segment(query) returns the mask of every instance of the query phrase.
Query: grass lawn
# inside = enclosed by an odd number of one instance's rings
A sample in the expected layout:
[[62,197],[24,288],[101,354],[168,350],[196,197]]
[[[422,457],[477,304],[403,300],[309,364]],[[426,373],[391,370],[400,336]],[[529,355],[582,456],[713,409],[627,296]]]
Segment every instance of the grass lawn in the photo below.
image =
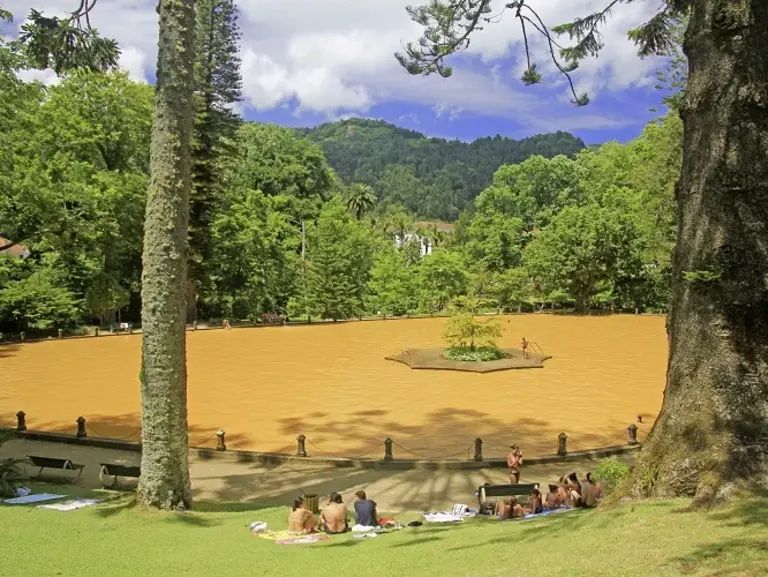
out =
[[[257,520],[266,521],[272,530],[285,529],[287,510],[283,508],[263,508],[250,504],[222,504],[200,503],[195,513],[167,514],[137,510],[130,498],[122,497],[95,507],[66,512],[0,504],[0,576],[131,577],[191,576],[212,577],[227,576],[290,577],[311,574],[330,574],[354,577],[433,576],[449,577],[514,576],[622,576],[707,575],[714,577],[768,575],[768,493],[745,496],[726,508],[706,513],[681,511],[687,501],[633,503],[608,511],[577,511],[534,520],[503,522],[487,519],[472,520],[457,526],[425,526],[382,535],[375,539],[355,540],[350,535],[336,536],[324,543],[285,546],[251,536],[247,524]],[[53,492],[91,496],[73,489],[47,486],[38,488]],[[405,521],[420,517],[416,514],[400,518]]]

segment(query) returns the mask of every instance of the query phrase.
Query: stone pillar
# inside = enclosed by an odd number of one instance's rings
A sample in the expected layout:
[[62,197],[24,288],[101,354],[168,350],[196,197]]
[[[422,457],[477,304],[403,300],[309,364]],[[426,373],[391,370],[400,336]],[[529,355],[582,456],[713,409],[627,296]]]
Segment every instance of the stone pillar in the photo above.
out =
[[474,441],[474,461],[483,461],[482,447],[483,443],[482,439],[478,437]]
[[628,440],[628,445],[636,445],[640,443],[637,439],[637,434],[638,426],[633,423],[627,428]]
[[99,327],[95,327],[94,336],[97,337],[98,337],[100,333],[100,329]]
[[195,320],[192,327],[194,332],[198,330],[198,322],[199,321]]
[[26,415],[22,410],[16,413],[17,423],[16,430],[20,432],[27,430],[25,419]]
[[26,341],[26,331],[21,331],[20,334],[20,339],[22,342]]
[[217,440],[217,444],[216,451],[226,451],[225,434],[225,430],[219,429],[216,433]]
[[567,455],[567,436],[564,432],[559,434],[558,439],[558,447],[557,454],[561,456]]
[[391,438],[387,437],[384,442],[384,450],[385,448],[384,456],[384,460],[393,460],[393,452],[392,448],[393,444],[393,440]]
[[62,329],[58,329],[58,337],[60,340],[63,336],[63,331]]
[[86,428],[86,419],[81,416],[76,420],[77,425],[77,429],[76,438],[83,438],[87,437]]
[[301,433],[297,438],[297,456],[302,457],[307,457],[307,452],[305,446],[306,437]]

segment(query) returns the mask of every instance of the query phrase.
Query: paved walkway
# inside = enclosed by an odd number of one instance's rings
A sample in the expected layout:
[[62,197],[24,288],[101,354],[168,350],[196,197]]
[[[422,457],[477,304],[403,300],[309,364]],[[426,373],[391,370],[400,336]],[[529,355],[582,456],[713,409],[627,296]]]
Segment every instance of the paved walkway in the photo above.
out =
[[[442,510],[456,503],[473,503],[475,489],[487,481],[496,484],[508,482],[504,469],[456,470],[442,470],[436,471],[414,470],[401,471],[381,469],[377,470],[291,463],[271,466],[253,463],[240,463],[227,460],[202,460],[190,453],[190,472],[195,500],[230,502],[255,502],[267,504],[289,505],[300,492],[320,494],[321,498],[334,491],[341,492],[346,502],[352,502],[356,491],[363,488],[379,505],[380,510],[390,512]],[[86,466],[78,485],[87,488],[100,488],[99,471],[100,462],[140,464],[140,455],[134,452],[25,440],[12,440],[3,445],[0,453],[2,457],[21,457],[32,455],[66,458]],[[521,482],[539,482],[543,484],[555,480],[564,473],[575,470],[581,475],[596,467],[596,461],[585,462],[523,467]],[[36,474],[37,470],[30,468],[30,474]]]

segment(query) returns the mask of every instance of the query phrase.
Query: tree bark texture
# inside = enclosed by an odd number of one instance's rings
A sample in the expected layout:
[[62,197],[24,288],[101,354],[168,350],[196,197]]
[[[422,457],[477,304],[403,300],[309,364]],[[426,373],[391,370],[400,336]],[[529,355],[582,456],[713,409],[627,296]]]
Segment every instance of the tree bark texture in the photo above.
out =
[[151,177],[146,209],[142,285],[142,326],[143,330],[141,379],[142,385],[142,472],[138,489],[139,503],[149,507],[180,510],[189,508],[192,504],[188,465],[187,384],[185,330],[187,263],[187,240],[191,173],[190,146],[193,123],[193,76],[195,37],[195,0],[159,0],[159,43],[156,90],[156,104],[151,145]]
[[684,105],[681,112],[684,122],[684,157],[681,177],[676,190],[678,209],[678,238],[673,257],[673,295],[668,323],[669,361],[663,407],[629,479],[617,493],[641,496],[695,496],[694,505],[710,505],[735,487],[760,480],[764,472],[768,432],[768,178],[768,2],[764,0],[696,0],[684,44],[690,67]]

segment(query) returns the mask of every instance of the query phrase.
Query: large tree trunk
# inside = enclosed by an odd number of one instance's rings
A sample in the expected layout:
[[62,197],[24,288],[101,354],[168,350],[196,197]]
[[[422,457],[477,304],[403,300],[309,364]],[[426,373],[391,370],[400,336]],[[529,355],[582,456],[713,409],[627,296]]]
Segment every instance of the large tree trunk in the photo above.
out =
[[617,495],[694,496],[694,505],[710,504],[732,486],[759,479],[768,447],[763,440],[768,430],[768,204],[768,4],[762,0],[696,0],[684,44],[690,67],[684,110],[684,162],[678,189],[678,239],[673,258],[673,295],[668,324],[670,354],[664,404],[630,477]]
[[193,73],[195,38],[195,0],[160,0],[158,10],[160,18],[155,114],[151,147],[151,179],[146,208],[142,285],[142,445],[142,472],[138,489],[138,501],[146,506],[164,509],[187,509],[192,504],[188,465],[187,403],[185,325],[187,242],[190,184],[190,144],[193,122]]

